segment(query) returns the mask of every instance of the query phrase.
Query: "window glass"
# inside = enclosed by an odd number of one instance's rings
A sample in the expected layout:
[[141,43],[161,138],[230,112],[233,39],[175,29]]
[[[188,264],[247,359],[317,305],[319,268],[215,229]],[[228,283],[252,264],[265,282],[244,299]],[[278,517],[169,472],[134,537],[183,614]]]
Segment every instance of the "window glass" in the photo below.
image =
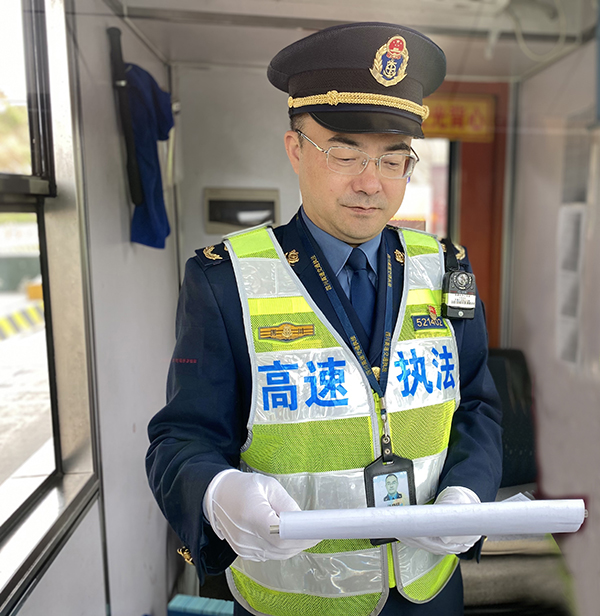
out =
[[32,173],[30,140],[27,105],[27,96],[21,0],[2,0],[0,27],[0,173],[23,174],[29,175]]
[[401,207],[391,221],[395,225],[423,230],[444,238],[447,234],[449,175],[450,143],[447,139],[432,139],[416,140],[412,144],[420,159],[407,186],[405,197]]
[[38,228],[35,213],[0,213],[0,526],[55,468],[46,340],[41,281]]

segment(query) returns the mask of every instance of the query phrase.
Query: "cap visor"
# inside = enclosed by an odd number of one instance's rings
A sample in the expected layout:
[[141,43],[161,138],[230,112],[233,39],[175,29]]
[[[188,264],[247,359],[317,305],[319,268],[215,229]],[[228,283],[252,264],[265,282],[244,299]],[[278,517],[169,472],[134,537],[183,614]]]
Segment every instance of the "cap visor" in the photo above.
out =
[[310,116],[322,126],[334,132],[357,133],[392,133],[409,135],[415,138],[423,138],[424,136],[419,122],[394,113],[379,111],[375,112],[367,111],[345,111],[341,112],[328,111],[324,112],[311,112]]

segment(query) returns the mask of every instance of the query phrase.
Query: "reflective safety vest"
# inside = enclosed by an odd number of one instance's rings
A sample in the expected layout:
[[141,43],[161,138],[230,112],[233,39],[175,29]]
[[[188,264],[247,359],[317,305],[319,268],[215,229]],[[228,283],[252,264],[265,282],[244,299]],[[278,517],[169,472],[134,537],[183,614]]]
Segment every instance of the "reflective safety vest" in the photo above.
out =
[[[230,235],[226,240],[239,289],[253,376],[253,396],[248,425],[248,439],[241,453],[244,470],[274,476],[304,510],[367,507],[363,469],[380,455],[381,421],[378,396],[373,392],[357,358],[326,318],[294,273],[270,228],[261,227]],[[456,340],[450,322],[441,318],[441,284],[445,266],[441,246],[433,236],[412,230],[398,231],[406,257],[402,300],[390,350],[388,383],[385,395],[394,454],[413,459],[417,504],[432,502],[446,456],[453,413],[459,402],[459,370]],[[397,542],[376,548],[367,540],[326,540],[288,560],[259,563],[237,558],[226,574],[233,594],[249,612],[276,616],[375,615],[381,611],[391,587],[396,586],[402,595],[414,603],[430,601],[445,586],[459,562],[456,556],[439,556]]]

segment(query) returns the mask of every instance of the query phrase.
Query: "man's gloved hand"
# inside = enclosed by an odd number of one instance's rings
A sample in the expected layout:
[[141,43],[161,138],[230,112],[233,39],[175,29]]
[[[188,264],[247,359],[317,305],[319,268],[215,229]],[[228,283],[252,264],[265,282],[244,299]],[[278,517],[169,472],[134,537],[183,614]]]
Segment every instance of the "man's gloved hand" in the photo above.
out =
[[[455,554],[460,554],[465,552],[471,548],[480,538],[480,536],[449,536],[447,537],[432,537],[398,538],[399,541],[409,546],[422,549],[438,555]],[[449,486],[442,491],[436,499],[434,505],[444,504],[448,505],[465,504],[476,504],[481,502],[477,495],[471,490],[467,488],[454,486]]]
[[225,539],[240,557],[254,561],[285,560],[317,544],[319,541],[295,540],[281,540],[278,535],[270,535],[270,526],[279,523],[278,514],[282,511],[300,511],[299,506],[281,485],[274,478],[254,473],[247,473],[234,469],[228,469],[216,475],[210,483],[203,500],[204,513],[216,535],[221,539]]

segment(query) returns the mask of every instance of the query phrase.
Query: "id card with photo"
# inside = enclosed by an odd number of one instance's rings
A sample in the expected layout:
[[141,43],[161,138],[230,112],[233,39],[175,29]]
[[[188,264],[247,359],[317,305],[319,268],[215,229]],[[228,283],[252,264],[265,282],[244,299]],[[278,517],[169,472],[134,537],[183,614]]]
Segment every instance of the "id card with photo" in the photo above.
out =
[[[416,504],[416,492],[415,488],[413,464],[412,460],[403,458],[393,454],[392,460],[384,463],[382,457],[379,458],[366,467],[364,473],[367,502],[367,507],[383,507],[412,505]],[[392,537],[388,539],[371,539],[371,544],[376,546],[395,541]]]
[[409,459],[402,458],[394,454],[391,462],[384,463],[381,457],[366,467],[364,472],[367,501],[367,507],[373,507],[407,506],[416,504],[413,462]]
[[386,475],[378,475],[373,478],[374,504],[375,507],[385,507],[410,505],[410,495],[408,475],[407,471],[399,471],[395,472],[391,472]]

